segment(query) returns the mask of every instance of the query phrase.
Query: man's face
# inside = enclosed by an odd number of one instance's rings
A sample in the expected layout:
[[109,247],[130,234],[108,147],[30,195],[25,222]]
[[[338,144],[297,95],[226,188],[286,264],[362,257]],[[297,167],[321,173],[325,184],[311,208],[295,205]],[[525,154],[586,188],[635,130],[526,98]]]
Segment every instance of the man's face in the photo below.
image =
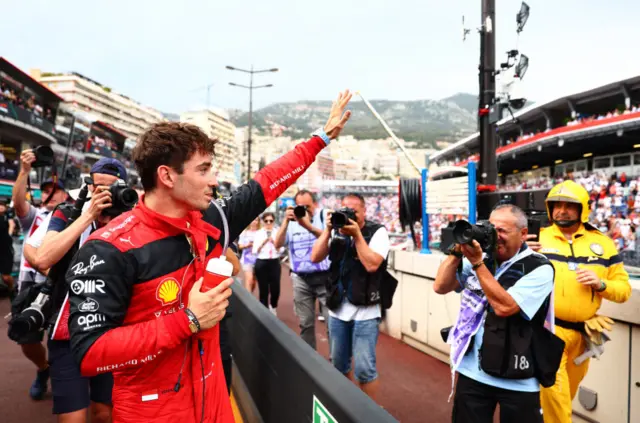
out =
[[509,209],[501,209],[493,212],[490,217],[489,221],[496,228],[498,239],[496,253],[496,259],[501,262],[508,260],[514,256],[518,252],[526,238],[528,231],[526,227],[522,228],[518,228],[517,223],[517,217],[511,213]]
[[[106,174],[95,173],[91,175],[94,183],[91,185],[89,185],[89,189],[92,193],[104,191],[108,190],[111,185],[119,179],[118,177],[112,175]],[[97,218],[98,226],[103,226],[109,223],[113,218],[112,216],[101,215]]]
[[308,211],[312,217],[315,213],[315,210],[317,206],[317,204],[313,202],[313,197],[312,199],[311,195],[304,193],[306,194],[300,195],[298,195],[295,199],[295,201],[297,206],[306,206]]
[[0,215],[4,215],[5,214],[7,210],[7,206],[3,204],[0,204]]
[[552,217],[554,222],[564,222],[579,221],[580,209],[580,204],[560,201],[551,203],[552,207]]
[[[44,205],[48,211],[53,211],[57,205],[65,201],[67,197],[67,193],[62,189],[56,186],[55,192],[47,204]],[[46,184],[41,190],[41,195],[42,201],[45,201],[51,194],[54,188],[54,184]]]
[[184,170],[182,174],[172,171],[175,181],[171,194],[174,200],[184,204],[191,210],[205,210],[209,207],[210,203],[213,198],[213,187],[217,185],[217,181],[215,175],[212,171],[212,155],[196,152],[191,159],[184,163]]
[[92,193],[98,188],[101,190],[108,190],[111,185],[119,179],[118,177],[107,174],[95,173],[91,175],[93,181],[93,185],[89,185],[89,189]]
[[365,210],[364,205],[359,198],[355,197],[350,197],[350,196],[343,199],[342,203],[342,207],[350,208],[354,210],[356,214],[356,220],[358,224],[361,228],[364,226],[366,213]]

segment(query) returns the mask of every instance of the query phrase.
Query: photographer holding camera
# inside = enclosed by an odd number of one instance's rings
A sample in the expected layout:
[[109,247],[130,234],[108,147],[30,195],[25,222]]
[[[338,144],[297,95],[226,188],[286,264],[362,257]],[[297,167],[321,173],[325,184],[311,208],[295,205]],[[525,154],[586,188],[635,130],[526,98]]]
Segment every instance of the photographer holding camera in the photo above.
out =
[[[55,178],[47,180],[41,183],[42,207],[36,207],[27,200],[27,193],[31,168],[46,166],[42,157],[36,157],[35,150],[27,149],[20,154],[21,167],[13,187],[12,196],[15,211],[24,235],[24,245],[28,243],[29,239],[50,214],[58,205],[66,200],[68,196],[62,183]],[[14,341],[20,345],[24,355],[37,366],[37,374],[29,392],[32,399],[41,401],[47,391],[47,382],[49,378],[49,366],[47,362],[46,351],[42,344],[43,331],[28,334]],[[22,301],[32,297],[31,292],[38,285],[44,282],[46,277],[35,269],[26,258],[23,247],[18,282],[18,296],[12,304],[12,315],[19,314]]]
[[434,285],[435,292],[442,295],[454,291],[462,293],[460,311],[455,326],[446,335],[451,346],[450,359],[452,370],[459,373],[455,394],[452,421],[456,423],[469,422],[492,423],[496,404],[500,405],[500,422],[542,423],[539,389],[540,385],[550,374],[555,375],[555,369],[544,362],[545,355],[540,350],[559,351],[548,339],[552,335],[544,326],[549,308],[553,306],[550,297],[553,287],[554,270],[547,259],[528,248],[526,243],[528,222],[525,213],[513,204],[498,205],[490,215],[489,223],[473,226],[463,221],[459,231],[454,228],[454,244],[438,269]]
[[320,304],[321,311],[325,321],[328,317],[326,305],[326,289],[325,284],[328,278],[329,260],[325,259],[318,263],[311,262],[311,253],[314,243],[325,228],[326,211],[318,207],[316,195],[307,190],[299,190],[294,197],[296,207],[287,207],[285,218],[277,234],[275,243],[276,249],[286,245],[289,251],[294,298],[294,309],[299,321],[301,338],[314,349],[316,348],[315,323],[316,311],[316,298]]
[[[53,211],[46,234],[42,240],[30,240],[36,243],[41,242],[37,250],[34,265],[41,270],[50,269],[48,283],[51,283],[49,304],[41,310],[45,319],[42,325],[51,328],[48,344],[51,381],[53,396],[53,413],[57,415],[60,422],[85,422],[87,408],[91,405],[91,422],[109,422],[111,413],[111,392],[113,385],[112,375],[107,373],[90,378],[83,377],[70,349],[68,327],[69,310],[67,298],[70,289],[64,278],[71,263],[71,259],[93,231],[107,224],[115,217],[131,208],[135,202],[135,192],[121,183],[126,179],[126,169],[122,163],[114,159],[102,158],[92,166],[87,184],[80,192],[76,201],[62,204]],[[71,290],[85,289],[98,292],[104,288],[99,280],[91,287],[71,285]],[[85,305],[84,312],[91,312],[96,303],[88,301]],[[89,191],[92,199],[86,198]]]
[[[390,247],[390,241],[386,228],[382,225],[365,220],[365,200],[360,194],[352,193],[342,198],[343,208],[332,213],[323,232],[315,243],[310,258],[315,264],[329,257],[331,261],[329,276],[327,283],[327,306],[329,310],[329,324],[330,350],[333,366],[352,380],[357,380],[359,387],[374,400],[379,386],[378,374],[376,368],[376,347],[382,313],[381,300],[381,285],[385,283],[387,258]],[[355,362],[355,372],[352,371],[352,357]]]

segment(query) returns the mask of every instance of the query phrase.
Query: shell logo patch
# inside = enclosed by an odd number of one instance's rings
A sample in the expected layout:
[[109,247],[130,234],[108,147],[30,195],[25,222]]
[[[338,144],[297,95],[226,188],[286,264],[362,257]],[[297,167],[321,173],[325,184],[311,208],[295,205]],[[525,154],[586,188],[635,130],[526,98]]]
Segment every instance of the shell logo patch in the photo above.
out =
[[177,302],[180,293],[181,287],[175,279],[171,278],[167,278],[160,283],[157,289],[156,298],[161,302],[163,306],[169,305]]
[[602,256],[604,253],[604,249],[601,244],[596,243],[592,243],[590,246],[591,251],[595,254],[599,256]]

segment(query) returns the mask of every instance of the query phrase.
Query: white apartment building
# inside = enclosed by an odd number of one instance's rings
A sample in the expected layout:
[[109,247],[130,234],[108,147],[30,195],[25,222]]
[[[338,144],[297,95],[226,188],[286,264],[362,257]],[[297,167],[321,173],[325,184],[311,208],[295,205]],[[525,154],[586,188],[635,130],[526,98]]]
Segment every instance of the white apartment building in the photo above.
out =
[[55,73],[43,72],[39,69],[32,69],[29,74],[42,84],[62,97],[70,108],[90,114],[98,120],[105,122],[132,138],[136,138],[151,125],[165,119],[160,111],[141,104],[124,95],[116,93],[112,89],[75,72],[63,73]]
[[237,183],[237,178],[235,172],[235,167],[239,159],[240,150],[236,141],[236,129],[234,124],[230,122],[227,112],[221,109],[205,109],[203,110],[185,112],[180,115],[180,122],[190,123],[196,125],[202,129],[209,137],[218,139],[215,150],[216,152],[215,165],[217,172],[217,177],[219,181]]

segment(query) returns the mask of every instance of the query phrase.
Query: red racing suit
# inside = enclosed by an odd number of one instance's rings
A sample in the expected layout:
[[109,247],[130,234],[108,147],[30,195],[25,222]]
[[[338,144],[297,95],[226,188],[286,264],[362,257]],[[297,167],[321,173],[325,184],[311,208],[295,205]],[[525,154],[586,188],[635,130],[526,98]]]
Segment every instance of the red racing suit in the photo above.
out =
[[[234,422],[221,363],[218,325],[209,330],[215,335],[203,340],[190,333],[188,317],[183,310],[187,305],[189,293],[196,280],[202,276],[207,259],[221,255],[224,238],[222,218],[219,209],[212,205],[205,212],[195,211],[181,219],[168,218],[148,209],[142,199],[133,210],[120,216],[105,227],[93,233],[72,261],[66,276],[69,287],[70,311],[69,324],[71,347],[84,375],[89,376],[111,371],[114,377],[113,400],[113,422],[206,422],[227,423]],[[242,186],[231,196],[217,201],[229,224],[229,239],[233,240],[270,204],[302,175],[325,145],[321,138],[313,137],[257,173],[254,179]],[[191,249],[187,235],[195,247]]]

